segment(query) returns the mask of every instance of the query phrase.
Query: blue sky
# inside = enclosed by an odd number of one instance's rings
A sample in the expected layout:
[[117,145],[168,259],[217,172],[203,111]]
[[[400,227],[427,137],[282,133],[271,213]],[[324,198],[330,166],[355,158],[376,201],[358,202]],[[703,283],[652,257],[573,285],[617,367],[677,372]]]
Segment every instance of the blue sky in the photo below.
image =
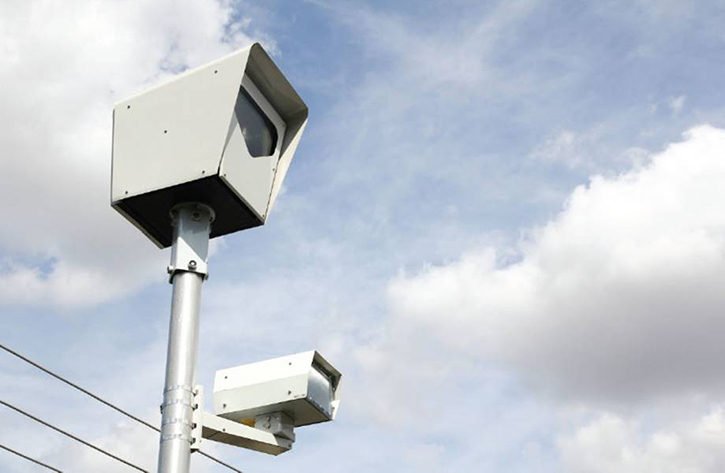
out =
[[[258,40],[266,47],[310,107],[310,122],[267,226],[215,240],[204,290],[198,378],[211,391],[214,370],[315,347],[344,374],[342,407],[337,422],[299,430],[294,452],[275,458],[207,443],[208,450],[248,472],[366,471],[640,473],[721,472],[725,464],[725,414],[722,343],[725,272],[725,217],[718,205],[725,195],[725,94],[722,90],[725,6],[707,0],[557,1],[251,1],[207,0],[7,1],[0,4],[0,195],[5,203],[0,243],[0,340],[149,420],[158,422],[171,290],[164,270],[168,259],[109,206],[111,115],[113,103],[147,86]],[[8,356],[0,356],[0,396],[151,469],[155,466],[157,437]],[[122,471],[117,464],[3,409],[0,442],[70,471]],[[33,471],[22,460],[0,453],[2,471]],[[224,471],[202,458],[194,458],[194,472]]]

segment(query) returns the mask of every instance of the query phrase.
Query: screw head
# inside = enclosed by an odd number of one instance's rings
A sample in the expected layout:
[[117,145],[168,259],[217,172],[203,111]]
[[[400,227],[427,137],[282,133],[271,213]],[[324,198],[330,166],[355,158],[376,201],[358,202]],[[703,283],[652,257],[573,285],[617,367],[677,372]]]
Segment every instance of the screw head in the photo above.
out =
[[197,262],[194,260],[190,260],[188,264],[189,269],[195,269],[197,266]]

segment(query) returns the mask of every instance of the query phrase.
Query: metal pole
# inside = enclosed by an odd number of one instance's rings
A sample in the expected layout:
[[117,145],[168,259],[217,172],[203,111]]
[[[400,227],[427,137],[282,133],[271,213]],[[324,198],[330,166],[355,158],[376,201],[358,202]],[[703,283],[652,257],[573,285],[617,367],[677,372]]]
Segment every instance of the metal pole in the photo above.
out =
[[190,466],[192,419],[194,407],[193,389],[196,381],[195,377],[198,341],[200,304],[202,283],[208,276],[207,259],[209,235],[214,213],[208,206],[193,203],[176,205],[171,212],[174,235],[171,256],[171,263],[168,270],[173,288],[165,384],[162,408],[162,419],[158,465],[158,473],[188,473]]

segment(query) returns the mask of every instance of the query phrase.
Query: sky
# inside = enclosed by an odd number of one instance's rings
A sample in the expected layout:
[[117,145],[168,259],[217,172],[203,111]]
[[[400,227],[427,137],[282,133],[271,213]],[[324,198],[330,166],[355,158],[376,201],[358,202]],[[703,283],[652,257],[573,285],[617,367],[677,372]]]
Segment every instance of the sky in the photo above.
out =
[[[0,8],[0,197],[4,203],[0,228],[0,342],[149,421],[159,423],[171,293],[166,272],[169,250],[159,250],[109,206],[113,102],[258,40],[310,106],[309,123],[267,225],[213,240],[209,280],[204,283],[197,379],[211,393],[215,370],[316,348],[343,373],[341,408],[335,422],[298,429],[294,450],[277,458],[205,441],[203,449],[246,472],[346,472],[721,473],[725,468],[725,349],[722,344],[725,273],[725,177],[724,4],[710,0],[478,0],[359,1],[307,0],[2,0]],[[0,397],[150,470],[155,470],[159,436],[8,355],[0,352]],[[129,471],[126,467],[0,406],[0,442],[66,471]],[[0,450],[0,471],[43,471]],[[194,455],[192,472],[229,471]]]

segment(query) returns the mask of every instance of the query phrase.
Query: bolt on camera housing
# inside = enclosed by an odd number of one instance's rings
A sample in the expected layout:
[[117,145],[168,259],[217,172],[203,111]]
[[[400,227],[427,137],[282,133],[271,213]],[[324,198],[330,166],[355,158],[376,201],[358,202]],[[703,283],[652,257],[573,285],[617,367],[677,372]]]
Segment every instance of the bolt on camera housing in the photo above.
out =
[[264,224],[276,199],[307,122],[308,108],[259,43],[255,44],[201,67],[185,72],[171,81],[117,103],[113,112],[112,206],[161,248],[170,247],[173,240],[170,211],[179,202],[196,202],[210,206],[216,215],[211,231],[211,238]]

